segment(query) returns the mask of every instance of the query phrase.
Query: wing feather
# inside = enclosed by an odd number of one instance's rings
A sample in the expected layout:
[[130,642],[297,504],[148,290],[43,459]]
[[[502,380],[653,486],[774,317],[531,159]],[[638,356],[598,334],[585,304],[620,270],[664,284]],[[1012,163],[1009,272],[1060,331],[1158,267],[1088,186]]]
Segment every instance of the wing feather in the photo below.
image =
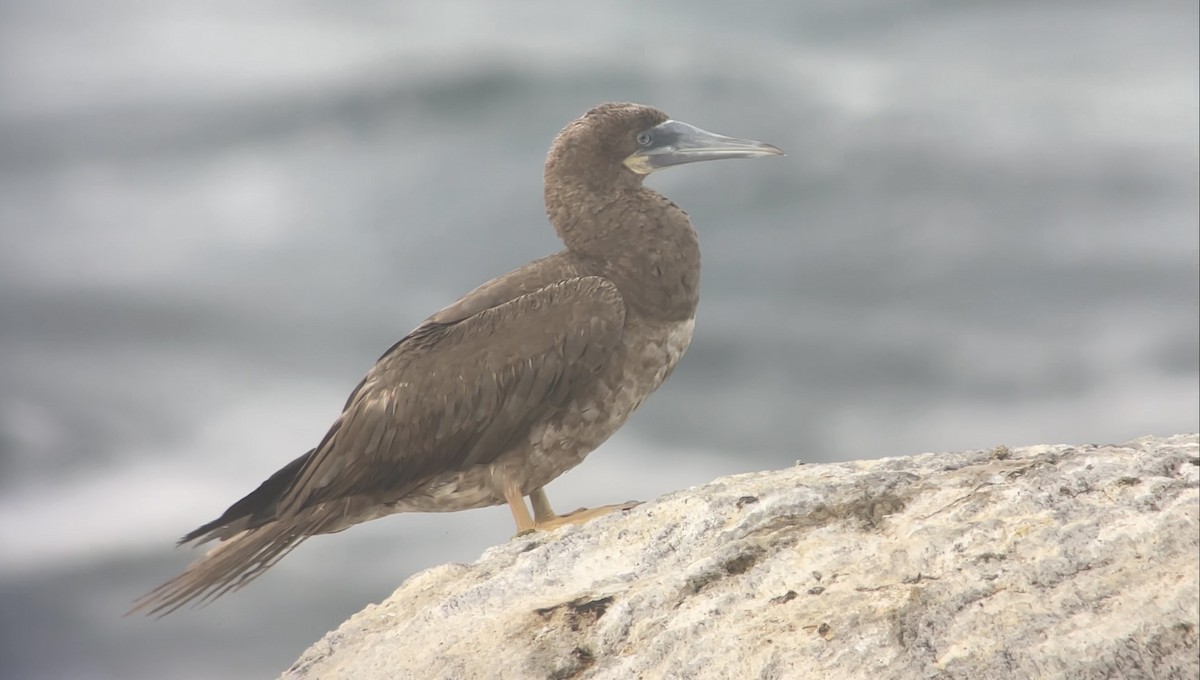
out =
[[321,503],[350,496],[377,494],[399,497],[430,476],[493,461],[536,423],[588,385],[619,344],[624,325],[624,304],[614,284],[602,277],[587,276],[553,283],[450,323],[427,322],[394,347],[369,372],[320,446],[308,459],[279,503],[280,516]]

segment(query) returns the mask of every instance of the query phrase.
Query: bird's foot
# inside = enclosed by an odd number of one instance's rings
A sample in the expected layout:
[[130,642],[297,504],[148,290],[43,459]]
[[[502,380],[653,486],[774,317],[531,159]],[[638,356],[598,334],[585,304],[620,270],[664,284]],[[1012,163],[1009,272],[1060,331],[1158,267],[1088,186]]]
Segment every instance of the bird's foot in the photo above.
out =
[[641,504],[641,501],[629,501],[624,503],[591,508],[580,508],[571,512],[545,519],[538,520],[535,525],[534,530],[549,531],[570,524],[581,524],[600,516],[614,512],[622,512],[627,511]]

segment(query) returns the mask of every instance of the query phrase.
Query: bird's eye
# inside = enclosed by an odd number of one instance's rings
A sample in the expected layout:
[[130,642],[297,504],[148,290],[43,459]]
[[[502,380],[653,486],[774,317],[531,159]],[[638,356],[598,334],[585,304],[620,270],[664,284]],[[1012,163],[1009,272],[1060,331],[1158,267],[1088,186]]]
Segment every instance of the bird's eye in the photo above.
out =
[[653,136],[648,132],[642,132],[637,135],[636,140],[639,145],[643,147],[647,147],[651,144],[653,140]]

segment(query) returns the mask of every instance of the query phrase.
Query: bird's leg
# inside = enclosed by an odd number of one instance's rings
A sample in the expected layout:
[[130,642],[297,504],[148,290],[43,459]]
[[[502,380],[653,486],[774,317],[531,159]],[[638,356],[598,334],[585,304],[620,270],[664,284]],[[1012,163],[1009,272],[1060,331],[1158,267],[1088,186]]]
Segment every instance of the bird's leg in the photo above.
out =
[[635,501],[589,509],[582,508],[560,516],[553,511],[543,488],[538,488],[529,495],[531,503],[534,509],[535,528],[541,530],[549,530],[568,524],[583,523],[591,519],[611,512],[631,509],[640,503]]
[[534,529],[536,525],[528,510],[519,486],[514,483],[506,483],[504,486],[504,494],[507,502],[512,512],[517,528],[519,534]]
[[534,519],[536,524],[541,524],[555,519],[559,516],[553,511],[543,487],[540,487],[528,495],[534,512]]

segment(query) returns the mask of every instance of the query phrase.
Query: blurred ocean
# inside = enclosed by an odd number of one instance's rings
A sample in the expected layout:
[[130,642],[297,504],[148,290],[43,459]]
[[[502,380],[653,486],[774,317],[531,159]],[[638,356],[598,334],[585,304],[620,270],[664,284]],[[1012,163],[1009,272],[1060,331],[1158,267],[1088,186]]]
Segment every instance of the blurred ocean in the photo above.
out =
[[514,532],[507,508],[441,516],[398,516],[311,541],[243,592],[160,621],[120,617],[134,597],[174,574],[200,552],[171,550],[176,537],[210,519],[319,438],[374,358],[429,314],[486,279],[560,248],[542,213],[541,165],[552,136],[569,120],[604,100],[642,101],[711,131],[769,141],[788,151],[787,158],[706,164],[666,172],[649,182],[689,210],[704,247],[704,285],[694,344],[672,379],[611,442],[548,489],[560,509],[657,496],[726,474],[816,462],[1042,442],[1095,443],[1198,430],[1198,5],[1178,0],[966,3],[902,1],[728,3],[396,2],[69,0],[0,3],[0,665],[4,678],[272,678],[321,635],[419,570],[448,561],[470,561]]

